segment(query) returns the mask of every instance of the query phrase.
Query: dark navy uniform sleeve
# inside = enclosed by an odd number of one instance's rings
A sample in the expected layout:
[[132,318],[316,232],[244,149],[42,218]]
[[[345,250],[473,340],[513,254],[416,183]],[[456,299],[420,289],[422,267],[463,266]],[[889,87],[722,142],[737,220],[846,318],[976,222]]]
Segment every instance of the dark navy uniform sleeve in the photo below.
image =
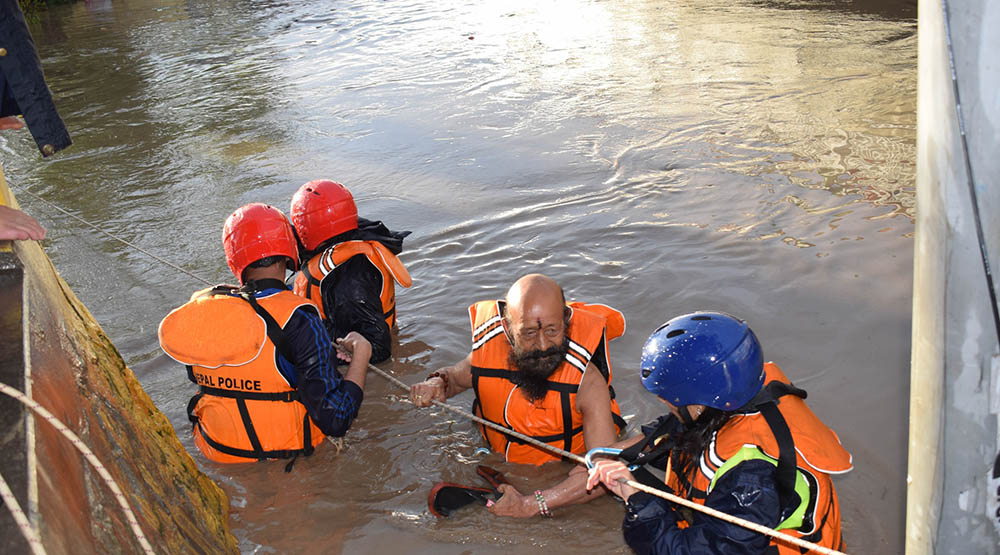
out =
[[339,437],[344,435],[357,415],[363,399],[363,391],[355,383],[344,380],[336,368],[336,359],[330,338],[318,314],[311,310],[299,308],[291,317],[283,330],[299,364],[294,365],[282,356],[278,355],[278,366],[285,378],[299,390],[301,400],[315,424],[328,436]]
[[341,338],[351,331],[357,331],[370,342],[372,348],[371,363],[380,363],[391,356],[391,335],[389,327],[386,323],[381,304],[382,274],[366,257],[357,254],[341,264],[323,282],[322,297],[328,332],[332,338]]
[[[677,526],[679,517],[670,502],[643,492],[636,492],[627,501],[623,530],[626,543],[639,554],[709,554],[728,555],[765,553],[770,545],[768,536],[699,512],[694,512],[693,523],[684,530]],[[778,524],[780,515],[775,465],[761,460],[749,460],[730,469],[720,478],[706,500],[707,506],[737,517],[773,528]]]
[[17,1],[0,1],[0,46],[7,50],[0,60],[0,116],[23,115],[26,124],[43,156],[47,156],[71,145],[70,135],[58,113],[50,91],[46,83],[37,50]]

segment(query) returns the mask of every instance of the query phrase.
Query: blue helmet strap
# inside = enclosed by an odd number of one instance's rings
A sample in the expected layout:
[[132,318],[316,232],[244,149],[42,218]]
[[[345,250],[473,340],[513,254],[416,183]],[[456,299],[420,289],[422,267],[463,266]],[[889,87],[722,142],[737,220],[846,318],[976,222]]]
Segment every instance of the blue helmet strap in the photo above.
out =
[[785,395],[794,395],[804,399],[808,395],[805,391],[790,384],[777,381],[771,381],[743,408],[747,413],[757,409],[764,418],[776,440],[779,451],[777,470],[777,482],[780,506],[782,510],[782,519],[786,518],[800,503],[796,500],[798,496],[794,488],[797,468],[794,441],[786,421],[778,408],[779,398]]

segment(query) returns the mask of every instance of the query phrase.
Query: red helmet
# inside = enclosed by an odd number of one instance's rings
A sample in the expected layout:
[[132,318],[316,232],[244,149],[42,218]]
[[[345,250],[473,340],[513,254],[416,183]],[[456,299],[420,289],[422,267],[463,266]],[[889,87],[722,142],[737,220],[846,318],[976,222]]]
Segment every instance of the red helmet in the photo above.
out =
[[291,220],[305,249],[310,252],[325,241],[344,232],[358,228],[357,210],[351,193],[342,184],[327,180],[313,180],[302,185],[293,197],[291,203]]
[[260,203],[251,203],[240,208],[227,218],[223,228],[222,237],[227,263],[235,276],[243,283],[242,273],[251,263],[264,258],[281,255],[288,257],[292,262],[292,271],[298,267],[298,249],[293,230],[286,216],[275,207]]

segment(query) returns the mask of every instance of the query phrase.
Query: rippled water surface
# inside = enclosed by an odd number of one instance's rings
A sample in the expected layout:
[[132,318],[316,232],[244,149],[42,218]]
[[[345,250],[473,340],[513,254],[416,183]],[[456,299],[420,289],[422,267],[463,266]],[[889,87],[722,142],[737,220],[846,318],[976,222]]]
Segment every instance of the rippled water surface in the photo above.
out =
[[[848,545],[856,552],[902,552],[914,191],[916,8],[908,2],[736,0],[491,2],[410,1],[177,1],[84,2],[53,8],[32,25],[49,82],[76,144],[50,161],[41,161],[27,132],[0,134],[7,180],[211,282],[230,281],[219,240],[222,221],[239,205],[258,200],[284,207],[302,182],[322,177],[343,181],[355,194],[361,215],[412,232],[403,255],[415,286],[398,294],[400,325],[394,359],[382,366],[409,383],[462,357],[470,348],[466,306],[477,299],[500,297],[516,276],[538,270],[558,279],[570,297],[615,305],[628,317],[628,334],[613,343],[616,391],[633,429],[662,411],[636,378],[641,345],[651,330],[670,317],[696,309],[724,310],[747,318],[763,342],[766,357],[780,364],[854,455],[855,471],[837,479]],[[474,510],[440,522],[426,512],[426,492],[440,479],[476,484],[475,463],[498,461],[474,453],[481,443],[469,421],[401,403],[400,390],[371,375],[362,412],[340,454],[327,445],[286,475],[280,462],[220,467],[204,460],[193,446],[183,408],[195,388],[157,346],[156,325],[166,313],[201,283],[19,192],[20,203],[50,230],[44,245],[60,271],[100,321],[193,455],[231,497],[233,529],[244,552],[379,552],[402,548],[419,553],[508,552],[627,552],[620,533],[622,506],[610,498],[556,512],[557,519],[513,521]],[[523,491],[557,481],[568,465],[531,469],[499,465]],[[472,399],[468,393],[452,400],[465,408]]]

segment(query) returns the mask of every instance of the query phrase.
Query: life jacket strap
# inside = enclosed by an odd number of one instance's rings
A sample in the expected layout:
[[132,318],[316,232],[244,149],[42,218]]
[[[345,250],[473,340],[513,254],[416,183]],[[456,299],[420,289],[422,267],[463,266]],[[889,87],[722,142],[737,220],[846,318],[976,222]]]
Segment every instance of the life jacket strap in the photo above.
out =
[[623,417],[619,414],[612,411],[612,419],[616,427],[617,434],[620,434],[626,428],[628,424]]
[[[579,385],[561,382],[547,381],[547,389],[560,393],[560,408],[565,430],[561,433],[548,435],[536,435],[524,434],[536,440],[547,443],[563,441],[563,450],[572,452],[573,438],[584,430],[581,426],[572,429],[571,424],[573,420],[572,407],[570,395],[578,393]],[[485,418],[476,412],[480,408],[478,386],[480,377],[504,379],[513,383],[515,372],[507,369],[489,368],[473,366],[471,370],[473,381],[473,386],[476,395],[473,405],[473,413]],[[618,414],[611,411],[613,421],[619,433],[627,427],[627,422]],[[504,435],[508,442],[520,444],[528,444],[528,442],[505,433],[494,430]],[[480,424],[485,438],[486,436],[486,426]],[[494,422],[496,424],[507,427],[505,423]],[[614,398],[613,389],[608,393]]]
[[791,384],[775,380],[767,383],[740,411],[745,413],[757,411],[758,405],[770,402],[780,403],[780,397],[787,395],[794,395],[802,399],[806,399],[808,395],[806,391]]
[[[311,431],[310,418],[308,413],[304,415],[303,428],[303,447],[300,452],[305,456],[311,456],[314,452],[314,448],[311,439]],[[288,464],[284,468],[284,470],[287,474],[291,472],[296,461],[299,453],[293,456]]]
[[239,291],[239,297],[248,302],[256,313],[265,321],[267,335],[278,351],[289,361],[297,365],[297,361],[292,351],[288,340],[281,327],[271,314],[267,310],[262,307],[253,295],[255,291],[251,283]]
[[[637,464],[642,465],[649,464],[668,454],[672,450],[676,443],[669,435],[671,430],[675,429],[678,425],[677,419],[672,414],[661,419],[656,427],[640,441],[622,451],[618,457],[630,464]],[[646,449],[652,444],[652,449]]]
[[194,424],[197,424],[198,418],[194,414],[194,409],[198,402],[205,394],[200,391],[192,396],[187,405],[186,411],[189,421]]
[[[578,433],[582,433],[582,426],[561,433],[546,435],[536,435],[524,434],[537,441],[545,443],[550,443],[558,441],[563,441],[564,445],[569,446],[563,450],[571,451],[572,437]],[[480,424],[479,427],[484,438],[488,438],[488,430],[501,434],[505,438],[508,443],[514,443],[524,445],[530,444],[528,442],[520,438],[514,436],[506,432]],[[505,422],[497,422],[488,418],[481,412],[478,396],[473,400],[472,412],[477,416],[502,427],[509,427]]]
[[262,459],[263,448],[255,429],[255,427],[251,418],[246,404],[246,400],[242,398],[237,398],[236,403],[244,428],[253,449],[254,458]]
[[246,391],[239,391],[208,387],[201,385],[199,394],[204,394],[228,398],[250,400],[268,401],[289,402],[295,402],[300,400],[298,390],[292,390],[284,392],[268,392]]
[[312,454],[314,450],[311,446],[307,449],[257,451],[245,450],[236,448],[217,442],[207,434],[203,428],[200,429],[202,438],[212,447],[217,451],[234,456],[251,459],[291,459],[301,454],[306,455]]
[[[301,268],[301,272],[306,279],[309,285],[316,286],[320,286],[322,282],[311,274],[308,268],[309,264],[303,264]],[[307,288],[307,293],[306,297],[311,298],[309,295],[311,288]]]
[[[573,436],[582,432],[583,430],[582,426],[570,429],[569,433],[565,432],[548,435],[532,435],[524,434],[540,442],[549,443],[555,442],[561,440],[571,448]],[[504,432],[500,432],[511,442],[519,444],[528,444],[528,442],[510,435]],[[568,451],[571,449],[563,449]]]
[[771,430],[777,442],[779,451],[777,470],[777,482],[780,504],[782,511],[782,519],[786,518],[786,512],[794,509],[797,505],[796,501],[797,495],[794,489],[796,470],[797,466],[794,442],[787,424],[775,403],[771,401],[757,406]]
[[782,510],[782,520],[790,515],[797,507],[795,487],[797,460],[794,442],[788,425],[778,407],[781,396],[794,395],[803,399],[807,398],[807,392],[790,384],[774,380],[766,384],[744,408],[744,412],[759,411],[767,423],[777,443],[779,452],[777,468],[777,482],[780,506]]
[[644,466],[631,471],[635,480],[644,485],[672,494],[676,494],[673,489]]
[[[251,392],[230,390],[200,386],[200,390],[188,403],[188,417],[196,427],[199,423],[193,411],[201,397],[206,394],[235,399],[239,413],[253,450],[240,449],[220,443],[209,436],[204,429],[200,428],[202,436],[209,445],[220,452],[238,457],[261,460],[271,458],[294,459],[286,468],[289,472],[295,459],[299,454],[310,455],[315,451],[312,445],[310,419],[308,413],[304,414],[303,429],[303,448],[292,450],[264,450],[257,435],[246,404],[246,400],[256,400],[286,402],[300,401],[298,390],[283,392]],[[265,322],[267,336],[280,354],[294,365],[298,365],[286,335],[281,327],[271,314],[261,306],[254,296],[256,289],[251,282],[237,292],[238,296],[249,303],[253,309]]]

